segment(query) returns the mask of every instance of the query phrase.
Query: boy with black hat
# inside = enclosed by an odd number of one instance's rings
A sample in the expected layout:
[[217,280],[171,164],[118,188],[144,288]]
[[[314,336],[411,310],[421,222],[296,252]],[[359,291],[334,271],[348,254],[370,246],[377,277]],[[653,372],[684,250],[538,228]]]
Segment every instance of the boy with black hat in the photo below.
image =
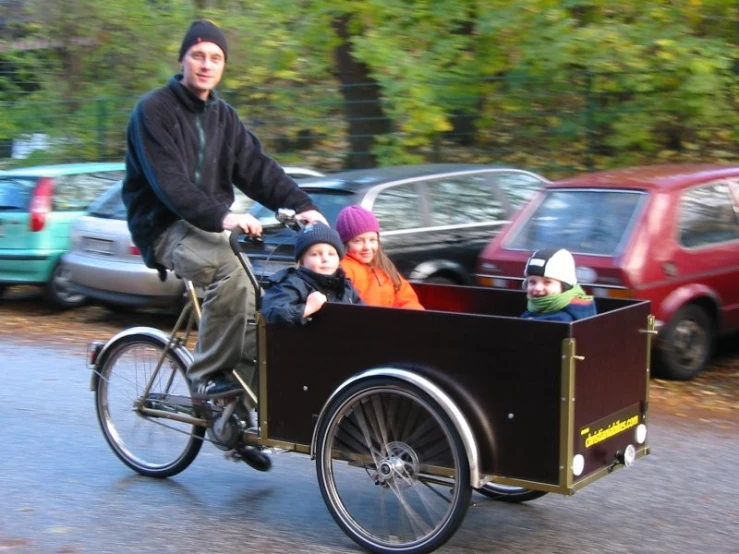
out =
[[339,265],[344,255],[344,248],[338,233],[320,222],[304,227],[299,233],[296,240],[295,255],[297,266],[285,269],[277,273],[270,279],[271,285],[266,291],[262,306],[262,314],[268,324],[279,324],[291,326],[303,325],[309,322],[311,317],[327,302],[362,304],[359,295]]
[[577,282],[575,261],[571,253],[565,249],[544,249],[535,252],[528,260],[524,271],[528,302],[527,309],[520,317],[556,321],[568,322],[596,315],[596,307],[592,296],[588,296]]
[[244,393],[242,387],[229,376],[234,368],[251,384],[255,382],[256,328],[248,323],[255,310],[255,292],[229,245],[225,230],[240,230],[259,237],[262,230],[260,222],[249,214],[230,212],[235,186],[252,199],[272,209],[289,208],[297,211],[299,219],[309,222],[325,220],[309,198],[272,158],[264,154],[260,141],[243,124],[234,108],[218,97],[214,89],[221,80],[228,55],[228,44],[224,34],[212,21],[194,21],[183,38],[178,57],[183,72],[171,78],[168,84],[144,95],[132,111],[127,130],[126,174],[121,188],[131,235],[147,266],[158,270],[164,280],[167,268],[205,290],[196,353],[187,375],[201,395],[210,398],[223,398]]

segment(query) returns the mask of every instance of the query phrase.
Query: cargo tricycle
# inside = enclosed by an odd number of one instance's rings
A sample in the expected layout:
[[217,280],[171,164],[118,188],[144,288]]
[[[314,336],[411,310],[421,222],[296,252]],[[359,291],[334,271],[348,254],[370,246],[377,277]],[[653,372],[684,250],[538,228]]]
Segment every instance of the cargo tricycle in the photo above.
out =
[[[647,441],[650,343],[655,333],[649,302],[597,298],[598,315],[571,323],[519,319],[526,306],[525,292],[460,286],[413,284],[426,311],[326,303],[307,325],[297,328],[267,326],[257,311],[252,323],[258,326],[258,378],[255,385],[236,373],[246,392],[235,398],[212,400],[196,395],[185,375],[193,356],[189,347],[200,314],[197,291],[188,282],[189,301],[171,334],[147,326],[124,330],[104,343],[93,343],[89,353],[96,410],[103,434],[115,454],[131,469],[152,477],[170,477],[187,468],[207,441],[236,459],[248,449],[305,453],[315,461],[318,484],[327,507],[340,528],[359,545],[371,552],[417,554],[433,551],[447,541],[461,525],[474,491],[505,502],[531,501],[548,493],[569,495],[650,453]],[[258,291],[260,283],[248,262],[248,250],[255,247],[246,236],[231,235],[231,245]]]

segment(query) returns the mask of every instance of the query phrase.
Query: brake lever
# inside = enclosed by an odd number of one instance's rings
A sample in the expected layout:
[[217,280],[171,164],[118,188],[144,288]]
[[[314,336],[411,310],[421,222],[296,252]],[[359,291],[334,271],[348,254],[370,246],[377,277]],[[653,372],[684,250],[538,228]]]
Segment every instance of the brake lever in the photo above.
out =
[[303,221],[297,218],[297,214],[295,210],[282,208],[277,210],[275,217],[281,225],[296,232],[299,231],[305,227],[306,222]]

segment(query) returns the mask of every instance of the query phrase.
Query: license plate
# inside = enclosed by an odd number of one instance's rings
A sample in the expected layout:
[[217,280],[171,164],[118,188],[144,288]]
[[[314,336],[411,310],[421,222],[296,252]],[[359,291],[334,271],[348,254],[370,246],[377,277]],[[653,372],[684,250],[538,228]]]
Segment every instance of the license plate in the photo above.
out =
[[113,241],[101,239],[88,238],[84,238],[82,242],[82,246],[85,251],[94,253],[107,254],[113,254]]

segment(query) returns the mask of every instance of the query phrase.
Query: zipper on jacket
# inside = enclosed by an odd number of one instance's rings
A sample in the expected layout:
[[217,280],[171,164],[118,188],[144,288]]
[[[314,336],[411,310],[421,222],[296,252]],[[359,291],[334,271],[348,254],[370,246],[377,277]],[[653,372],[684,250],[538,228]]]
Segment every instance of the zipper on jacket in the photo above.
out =
[[382,286],[383,284],[381,281],[379,274],[373,266],[371,269],[371,270],[378,284],[378,286]]
[[201,176],[205,147],[205,136],[202,124],[202,118],[201,113],[196,113],[196,124],[198,135],[199,145],[197,165],[195,170],[194,179],[196,186],[200,187]]

